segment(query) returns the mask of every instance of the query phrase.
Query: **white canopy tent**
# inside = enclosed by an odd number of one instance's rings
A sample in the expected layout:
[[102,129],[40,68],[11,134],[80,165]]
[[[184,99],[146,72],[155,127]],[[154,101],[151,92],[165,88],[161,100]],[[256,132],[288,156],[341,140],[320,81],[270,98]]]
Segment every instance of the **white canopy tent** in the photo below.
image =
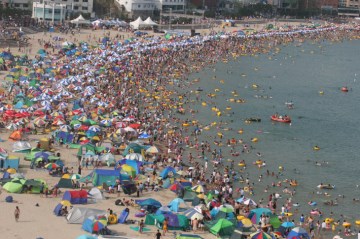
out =
[[142,26],[146,25],[142,19],[140,18],[142,17],[138,17],[135,21],[131,22],[130,21],[130,26],[134,29],[139,29],[140,26]]
[[149,16],[144,22],[147,26],[154,26],[159,25],[153,21]]
[[77,25],[80,24],[90,24],[92,23],[88,20],[86,20],[80,13],[80,16],[75,19],[71,20],[70,22]]

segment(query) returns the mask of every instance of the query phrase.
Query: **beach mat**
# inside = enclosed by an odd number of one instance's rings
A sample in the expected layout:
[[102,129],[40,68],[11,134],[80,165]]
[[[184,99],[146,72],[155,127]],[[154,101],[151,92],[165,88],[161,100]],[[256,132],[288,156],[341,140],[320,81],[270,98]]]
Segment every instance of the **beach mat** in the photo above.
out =
[[70,143],[69,148],[74,149],[78,149],[82,146],[79,144],[71,144]]
[[[130,230],[131,229],[135,231],[139,231],[139,226],[130,226]],[[149,228],[144,227],[143,230],[143,232],[148,232],[152,230]]]

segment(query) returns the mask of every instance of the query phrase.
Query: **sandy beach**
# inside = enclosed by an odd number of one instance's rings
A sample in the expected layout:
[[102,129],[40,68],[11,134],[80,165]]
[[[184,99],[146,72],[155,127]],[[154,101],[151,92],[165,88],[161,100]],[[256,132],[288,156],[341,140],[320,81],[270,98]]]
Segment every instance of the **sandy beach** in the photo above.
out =
[[[1,234],[3,238],[15,238],[19,239],[42,238],[75,238],[80,235],[86,234],[81,228],[81,224],[68,224],[64,217],[58,217],[54,215],[53,210],[57,204],[61,201],[62,194],[55,198],[50,196],[46,199],[43,195],[35,194],[11,194],[2,189],[0,196],[0,206],[1,210],[0,221],[2,232]],[[56,33],[38,33],[29,35],[29,46],[21,49],[13,48],[9,50],[15,55],[27,54],[31,60],[37,55],[38,50],[43,49],[46,42],[60,47],[63,42],[69,42],[78,43],[83,41],[89,43],[89,45],[96,45],[105,36],[109,37],[111,41],[117,40],[122,41],[134,36],[131,33],[112,30],[88,30],[81,29],[79,33],[75,33],[75,36]],[[25,154],[12,152],[12,146],[14,142],[8,138],[12,131],[3,129],[0,135],[0,139],[6,140],[0,144],[10,155],[14,155],[20,157],[20,165],[19,172],[23,173],[27,179],[36,179],[40,178],[45,180],[50,189],[57,184],[60,178],[50,176],[47,169],[30,169],[30,162],[23,160]],[[155,238],[155,234],[157,229],[153,226],[145,226],[151,230],[140,235],[138,232],[131,230],[127,224],[118,224],[114,225],[109,225],[109,229],[121,236],[125,236],[129,238]],[[77,149],[70,149],[65,146],[53,145],[53,152],[61,154],[61,158],[72,173],[77,173],[78,164],[77,153]],[[172,199],[176,198],[176,194],[166,189],[162,189],[158,192],[151,191],[143,193],[140,198],[136,198],[136,194],[129,196],[121,193],[120,198],[133,199],[143,199],[151,197],[159,201],[166,206]],[[82,205],[79,207],[87,207],[105,210],[111,209],[118,214],[127,207],[114,205],[118,194],[104,193],[106,200],[93,204]],[[48,135],[34,135],[30,134],[28,141],[31,143],[32,147],[36,147],[37,141],[41,138],[50,136]],[[207,231],[197,231],[196,234],[208,239],[218,238]],[[135,213],[139,212],[138,208],[130,207],[130,214],[127,220],[140,220],[135,217]],[[218,31],[222,30],[230,32],[243,29],[243,25],[224,29],[217,28],[213,31]],[[20,217],[17,223],[14,218],[14,210],[17,205],[20,210]],[[92,171],[92,167],[82,169],[82,176],[88,175]],[[57,52],[57,47],[51,48],[46,49],[49,56]],[[14,197],[15,202],[11,203],[5,202],[5,197],[10,195]],[[262,30],[267,24],[260,24],[252,26],[255,30]],[[174,238],[173,231],[169,231],[167,235],[161,238]],[[294,27],[301,25],[303,23],[297,22],[286,23]],[[209,30],[202,30],[199,32],[203,35],[209,34]],[[162,141],[162,150],[168,150],[165,146],[166,141]],[[174,158],[178,155],[171,151],[170,157]],[[122,159],[121,155],[115,155],[116,160]],[[5,76],[8,72],[1,72],[1,77]],[[58,41],[54,41],[54,37],[62,38]],[[155,35],[149,32],[149,36]],[[60,189],[63,193],[66,190]]]

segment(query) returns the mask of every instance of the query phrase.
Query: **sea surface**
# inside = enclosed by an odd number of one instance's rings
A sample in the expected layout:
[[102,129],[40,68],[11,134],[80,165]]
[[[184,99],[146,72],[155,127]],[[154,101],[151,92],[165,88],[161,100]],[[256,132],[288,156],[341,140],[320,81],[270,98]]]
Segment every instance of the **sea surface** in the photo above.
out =
[[[281,192],[285,185],[296,192],[291,201],[300,203],[299,212],[294,218],[297,223],[301,213],[308,214],[313,207],[308,205],[309,200],[317,202],[317,208],[323,212],[323,220],[333,211],[335,219],[340,219],[340,215],[344,215],[346,219],[354,224],[354,219],[360,219],[360,202],[354,203],[353,198],[360,198],[360,168],[359,164],[360,156],[360,112],[360,71],[359,62],[360,40],[339,42],[324,41],[319,43],[305,42],[282,46],[270,53],[253,56],[242,56],[227,62],[222,61],[213,67],[191,75],[189,80],[198,78],[200,81],[190,86],[192,93],[190,108],[199,112],[191,116],[182,117],[198,121],[202,126],[217,122],[207,130],[203,130],[199,140],[210,141],[212,148],[221,149],[224,156],[225,164],[229,164],[229,160],[234,159],[236,171],[253,182],[255,188],[254,195],[247,195],[256,200],[263,198],[266,203],[270,192],[280,192],[283,197],[278,203],[278,211],[288,196]],[[254,148],[248,153],[242,153],[236,157],[230,155],[230,148],[226,144],[226,140],[231,138],[242,139]],[[270,187],[269,192],[264,192],[265,186],[286,179],[296,179],[300,184],[295,188],[286,183],[281,187]],[[270,116],[275,113],[291,116],[292,124],[275,123],[270,120]],[[261,159],[266,162],[266,166],[260,169],[251,163],[259,159],[256,153],[261,153]],[[278,174],[280,165],[285,169],[279,179],[266,175],[266,170]],[[334,190],[321,190],[316,187],[321,183],[335,185]],[[237,165],[241,158],[248,164],[242,173]],[[323,203],[327,200],[338,200],[338,206],[328,206]],[[261,122],[246,123],[244,120],[251,117],[261,118]],[[288,109],[284,102],[294,102],[294,109]],[[220,117],[211,108],[216,106],[223,113]],[[230,102],[230,99],[241,99],[245,99],[245,103]],[[222,141],[223,147],[216,146],[212,141]],[[349,92],[340,91],[343,86],[349,87]],[[203,91],[195,94],[196,87],[201,87]],[[258,138],[258,143],[250,142],[254,137]],[[237,146],[234,151],[241,151],[243,147]],[[313,146],[319,146],[321,150],[315,151]],[[207,152],[206,157],[211,158],[211,153]],[[207,94],[216,94],[212,99]],[[222,133],[223,139],[219,138],[218,133]],[[244,185],[237,182],[236,187]],[[237,133],[243,128],[243,134]],[[263,174],[262,181],[257,180]],[[194,130],[192,125],[188,130]],[[224,122],[220,127],[219,121]],[[321,166],[316,165],[317,161]],[[235,91],[238,96],[234,96]],[[201,105],[205,102],[206,106]]]

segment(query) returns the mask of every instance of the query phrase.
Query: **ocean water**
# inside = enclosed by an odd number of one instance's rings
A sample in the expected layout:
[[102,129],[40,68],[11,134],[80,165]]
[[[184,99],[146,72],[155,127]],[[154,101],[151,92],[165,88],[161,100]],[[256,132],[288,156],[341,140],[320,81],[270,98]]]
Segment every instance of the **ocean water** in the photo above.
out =
[[[246,170],[242,172],[240,166],[235,166],[236,171],[254,182],[255,194],[250,196],[257,200],[263,198],[266,202],[270,192],[280,192],[284,197],[278,201],[278,209],[289,196],[282,193],[284,186],[297,190],[291,201],[300,203],[299,213],[308,214],[312,208],[307,204],[310,200],[318,202],[317,207],[324,213],[323,219],[332,211],[337,220],[342,213],[349,220],[360,219],[359,211],[354,209],[359,208],[360,203],[354,203],[353,198],[360,198],[359,160],[360,122],[359,106],[360,100],[360,74],[359,61],[360,41],[353,40],[335,43],[327,40],[319,43],[304,42],[280,47],[280,51],[254,56],[243,56],[228,62],[220,62],[214,67],[192,75],[188,79],[200,78],[199,82],[189,86],[193,89],[192,100],[197,95],[199,100],[191,104],[190,108],[199,111],[190,119],[197,119],[202,126],[218,122],[208,130],[203,130],[200,140],[211,142],[212,148],[222,149],[226,165],[230,159],[237,161],[244,159],[247,164]],[[254,148],[248,153],[243,153],[236,157],[231,156],[230,149],[226,144],[226,140],[231,138],[242,139]],[[269,192],[264,192],[265,186],[285,179],[296,179],[300,184],[295,188],[290,187],[288,183],[283,183],[283,187],[271,187]],[[292,124],[275,123],[270,120],[270,116],[275,113],[290,115]],[[256,152],[260,152],[267,165],[263,168],[259,169],[252,163],[258,159]],[[277,173],[280,165],[284,167],[283,175],[278,178],[266,176],[266,170]],[[316,186],[322,183],[336,185],[334,190],[319,190]],[[244,120],[251,117],[261,118],[261,122],[247,124]],[[326,206],[324,200],[338,200],[338,206]],[[219,117],[211,109],[215,105],[223,114]],[[294,102],[294,109],[288,109],[284,103],[290,101]],[[245,103],[229,102],[229,99],[245,99]],[[224,145],[220,147],[215,145],[212,141],[222,141]],[[346,85],[350,91],[346,93],[339,89]],[[202,92],[195,94],[197,86],[204,88]],[[250,142],[253,137],[259,138],[257,143]],[[312,150],[315,145],[321,147],[319,151]],[[242,146],[236,146],[235,151],[241,151]],[[224,134],[222,139],[218,138],[218,133]],[[263,175],[262,181],[258,182],[259,175]],[[217,94],[212,99],[207,94]],[[207,158],[211,158],[211,153],[206,153]],[[315,162],[321,162],[322,166],[317,166]],[[238,133],[239,129],[243,129],[243,134]],[[238,96],[232,95],[235,90]],[[243,186],[240,182],[235,186]],[[231,111],[225,108],[231,106]],[[297,222],[299,216],[294,217]],[[219,122],[223,123],[219,128]],[[201,105],[206,102],[206,106]],[[254,88],[255,83],[258,87]]]

